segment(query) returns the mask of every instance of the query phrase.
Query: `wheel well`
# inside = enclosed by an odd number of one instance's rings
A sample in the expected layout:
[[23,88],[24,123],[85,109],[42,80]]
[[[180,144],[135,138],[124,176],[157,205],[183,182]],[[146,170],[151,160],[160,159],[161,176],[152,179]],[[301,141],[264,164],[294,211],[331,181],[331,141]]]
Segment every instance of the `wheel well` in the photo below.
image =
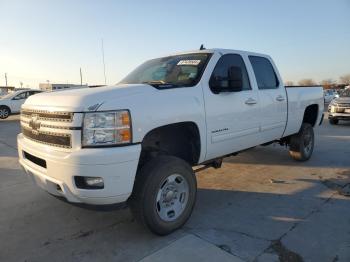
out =
[[144,163],[150,159],[148,158],[161,154],[166,154],[175,156],[180,158],[186,161],[191,165],[197,164],[199,160],[200,150],[200,137],[199,130],[196,124],[192,122],[183,122],[162,126],[154,129],[147,133],[142,142],[142,148],[140,160],[140,166]]
[[303,123],[308,123],[312,125],[313,126],[315,126],[317,120],[318,112],[318,105],[316,104],[312,104],[314,105],[309,105],[305,110],[303,119]]
[[11,110],[8,106],[4,105],[0,105],[0,108],[7,108],[11,114]]

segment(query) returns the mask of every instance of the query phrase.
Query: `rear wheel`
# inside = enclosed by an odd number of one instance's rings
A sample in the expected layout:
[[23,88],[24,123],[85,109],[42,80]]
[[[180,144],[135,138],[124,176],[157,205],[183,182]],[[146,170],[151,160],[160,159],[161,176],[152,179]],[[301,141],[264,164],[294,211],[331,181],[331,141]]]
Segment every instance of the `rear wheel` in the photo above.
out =
[[301,128],[299,132],[291,137],[290,142],[289,150],[290,156],[294,159],[298,161],[307,161],[311,156],[313,152],[314,146],[314,134],[312,125],[308,123],[303,123]]
[[332,125],[337,125],[339,121],[338,119],[333,118],[329,118],[329,123]]
[[172,156],[159,156],[154,158],[142,167],[139,171],[136,178],[133,193],[129,201],[131,209],[136,218],[153,232],[160,235],[166,235],[181,227],[187,221],[191,214],[195,203],[196,193],[197,187],[195,175],[190,165],[183,160]]
[[5,119],[10,115],[10,111],[9,108],[8,108],[4,106],[3,106],[1,107],[0,108],[0,119]]

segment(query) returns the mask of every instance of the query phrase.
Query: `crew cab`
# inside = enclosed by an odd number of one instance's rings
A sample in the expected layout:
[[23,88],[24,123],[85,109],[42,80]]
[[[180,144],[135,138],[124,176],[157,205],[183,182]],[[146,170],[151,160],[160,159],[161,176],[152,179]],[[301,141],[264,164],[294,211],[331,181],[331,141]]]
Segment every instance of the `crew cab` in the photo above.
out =
[[21,108],[21,106],[29,96],[42,92],[39,90],[19,90],[14,92],[13,92],[6,95],[0,98],[0,119],[5,119],[11,114],[19,113]]
[[190,216],[196,199],[196,181],[195,172],[204,167],[220,167],[224,157],[233,155],[250,148],[275,142],[289,146],[290,157],[299,161],[306,161],[311,157],[314,146],[314,128],[321,124],[324,107],[322,87],[305,87],[285,88],[274,62],[269,56],[250,52],[221,49],[204,49],[170,55],[145,62],[134,70],[117,85],[92,89],[83,89],[39,94],[29,98],[22,107],[21,116],[22,133],[18,135],[18,146],[19,160],[25,171],[41,187],[53,195],[60,196],[71,202],[98,205],[114,204],[127,201],[136,217],[154,233],[162,235],[170,233],[183,225]]

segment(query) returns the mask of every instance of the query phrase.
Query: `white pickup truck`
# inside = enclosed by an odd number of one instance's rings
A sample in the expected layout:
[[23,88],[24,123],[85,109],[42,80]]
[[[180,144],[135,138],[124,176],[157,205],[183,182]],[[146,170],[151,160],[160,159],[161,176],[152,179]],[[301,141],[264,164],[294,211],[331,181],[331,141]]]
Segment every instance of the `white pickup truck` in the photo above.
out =
[[249,148],[274,142],[288,146],[291,157],[300,161],[308,160],[313,152],[314,142],[313,128],[322,123],[324,105],[322,88],[312,87],[285,88],[275,65],[269,56],[250,52],[221,49],[206,49],[175,54],[147,61],[135,69],[117,85],[92,89],[83,89],[39,94],[29,98],[22,107],[21,114],[22,133],[18,135],[18,148],[20,163],[37,184],[53,195],[61,196],[70,202],[98,205],[112,204],[128,201],[135,216],[153,232],[161,235],[169,233],[182,226],[190,216],[196,199],[196,180],[193,167],[220,167],[223,158]]

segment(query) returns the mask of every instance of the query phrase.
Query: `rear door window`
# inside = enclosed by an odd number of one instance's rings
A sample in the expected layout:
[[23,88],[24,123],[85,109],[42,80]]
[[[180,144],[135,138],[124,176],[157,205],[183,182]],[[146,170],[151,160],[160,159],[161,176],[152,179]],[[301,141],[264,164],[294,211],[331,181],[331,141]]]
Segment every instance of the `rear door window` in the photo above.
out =
[[35,94],[40,93],[40,91],[29,91],[29,95],[28,96],[34,95]]
[[252,65],[256,79],[258,86],[259,89],[277,89],[279,86],[279,82],[277,76],[271,63],[267,58],[256,56],[249,56],[249,59]]

